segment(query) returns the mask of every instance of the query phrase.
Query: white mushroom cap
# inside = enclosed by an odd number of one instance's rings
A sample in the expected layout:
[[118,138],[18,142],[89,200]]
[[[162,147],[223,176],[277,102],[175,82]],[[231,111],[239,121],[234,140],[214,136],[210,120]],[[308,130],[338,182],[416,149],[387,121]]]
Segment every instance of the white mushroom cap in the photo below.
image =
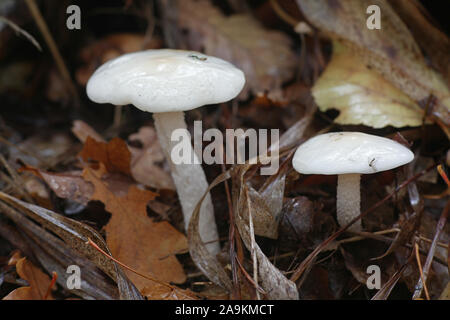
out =
[[297,149],[292,161],[294,169],[300,173],[309,174],[322,174],[327,175],[356,173],[361,174],[369,174],[392,169],[410,162],[414,159],[414,155],[409,149],[394,141],[386,138],[357,132],[341,132],[337,133],[329,133],[316,136],[305,142]]
[[132,104],[141,110],[154,113],[183,111],[190,110],[208,104],[214,104],[229,101],[239,94],[245,83],[245,78],[242,71],[224,60],[196,52],[179,50],[162,49],[158,50],[150,50],[127,54],[107,62],[97,69],[87,83],[87,96],[96,103],[110,103],[116,105]]

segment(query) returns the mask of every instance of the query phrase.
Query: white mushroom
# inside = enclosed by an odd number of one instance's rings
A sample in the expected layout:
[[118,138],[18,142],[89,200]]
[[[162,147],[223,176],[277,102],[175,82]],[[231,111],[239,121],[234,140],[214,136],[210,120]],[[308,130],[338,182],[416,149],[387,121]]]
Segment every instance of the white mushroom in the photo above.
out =
[[[338,133],[329,133],[315,136],[298,147],[292,161],[294,169],[300,173],[309,174],[338,175],[337,194],[337,219],[340,226],[344,226],[360,214],[360,175],[374,173],[392,169],[411,162],[415,155],[406,147],[390,139],[358,132],[340,132]],[[348,230],[361,231],[361,219],[352,225]]]
[[[243,72],[226,61],[197,52],[178,50],[162,49],[160,50],[150,50],[123,55],[106,63],[97,69],[87,83],[87,94],[92,101],[99,103],[110,103],[118,106],[131,104],[144,111],[153,113],[158,138],[171,168],[171,172],[182,207],[186,231],[195,206],[207,189],[208,185],[206,178],[199,161],[195,161],[191,164],[174,164],[171,157],[171,150],[178,142],[171,140],[172,132],[176,129],[186,129],[183,111],[194,109],[203,105],[221,103],[231,100],[239,94],[245,83],[245,78]],[[210,252],[215,253],[219,251],[218,235],[210,193],[203,202],[200,213],[199,231],[203,241],[208,242],[207,246]],[[189,140],[189,146],[192,156],[196,156]]]

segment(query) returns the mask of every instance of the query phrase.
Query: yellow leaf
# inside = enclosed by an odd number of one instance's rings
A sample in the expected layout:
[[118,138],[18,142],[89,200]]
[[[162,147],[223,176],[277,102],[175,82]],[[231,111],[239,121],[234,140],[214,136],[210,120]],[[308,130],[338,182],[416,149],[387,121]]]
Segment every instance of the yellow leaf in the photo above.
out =
[[395,127],[412,126],[420,126],[422,122],[422,110],[413,100],[386,80],[376,72],[367,68],[360,58],[338,42],[334,42],[333,49],[333,56],[326,69],[313,87],[312,92],[316,102],[321,110],[336,109],[341,112],[335,121],[341,124],[361,124],[375,128],[379,128],[391,125]]

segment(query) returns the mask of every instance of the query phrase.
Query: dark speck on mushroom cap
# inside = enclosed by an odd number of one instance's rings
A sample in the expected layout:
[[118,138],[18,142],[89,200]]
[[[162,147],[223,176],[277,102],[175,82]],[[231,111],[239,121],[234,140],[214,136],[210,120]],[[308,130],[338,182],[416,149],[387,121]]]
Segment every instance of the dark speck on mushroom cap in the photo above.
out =
[[325,175],[354,173],[365,174],[369,174],[392,169],[405,164],[413,160],[414,155],[409,149],[394,141],[386,138],[358,132],[340,132],[338,133],[330,133],[319,135],[310,139],[301,145],[297,149],[292,161],[294,169],[300,173],[309,174],[327,174]]

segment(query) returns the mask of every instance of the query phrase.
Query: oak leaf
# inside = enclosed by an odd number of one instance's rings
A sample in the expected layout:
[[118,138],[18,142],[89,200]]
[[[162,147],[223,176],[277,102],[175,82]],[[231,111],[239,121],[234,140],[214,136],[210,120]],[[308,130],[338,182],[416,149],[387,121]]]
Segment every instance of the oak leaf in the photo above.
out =
[[86,161],[93,160],[103,163],[108,171],[109,172],[116,172],[131,176],[130,166],[131,158],[131,154],[125,142],[119,138],[113,138],[107,143],[98,141],[89,136],[88,136],[80,155],[81,158]]
[[[43,272],[37,267],[25,258],[21,258],[15,262],[16,270],[20,277],[28,282],[29,286],[25,287],[21,287],[14,290],[7,295],[3,300],[43,300],[51,284],[51,280],[48,275]],[[49,300],[54,300],[50,292],[47,298]]]
[[[83,172],[84,180],[93,183],[95,190],[91,200],[99,200],[105,204],[105,209],[111,213],[111,218],[105,228],[107,244],[115,258],[130,267],[144,274],[148,274],[166,282],[183,283],[186,279],[183,269],[174,254],[187,248],[187,241],[185,236],[174,228],[167,221],[156,222],[148,216],[146,211],[147,203],[155,198],[156,194],[152,192],[140,189],[133,185],[129,186],[127,192],[115,192],[103,177],[106,173],[104,165],[100,165],[100,170],[94,170],[86,167]],[[126,272],[130,279],[140,290],[146,287],[152,288],[157,284],[128,271]]]

